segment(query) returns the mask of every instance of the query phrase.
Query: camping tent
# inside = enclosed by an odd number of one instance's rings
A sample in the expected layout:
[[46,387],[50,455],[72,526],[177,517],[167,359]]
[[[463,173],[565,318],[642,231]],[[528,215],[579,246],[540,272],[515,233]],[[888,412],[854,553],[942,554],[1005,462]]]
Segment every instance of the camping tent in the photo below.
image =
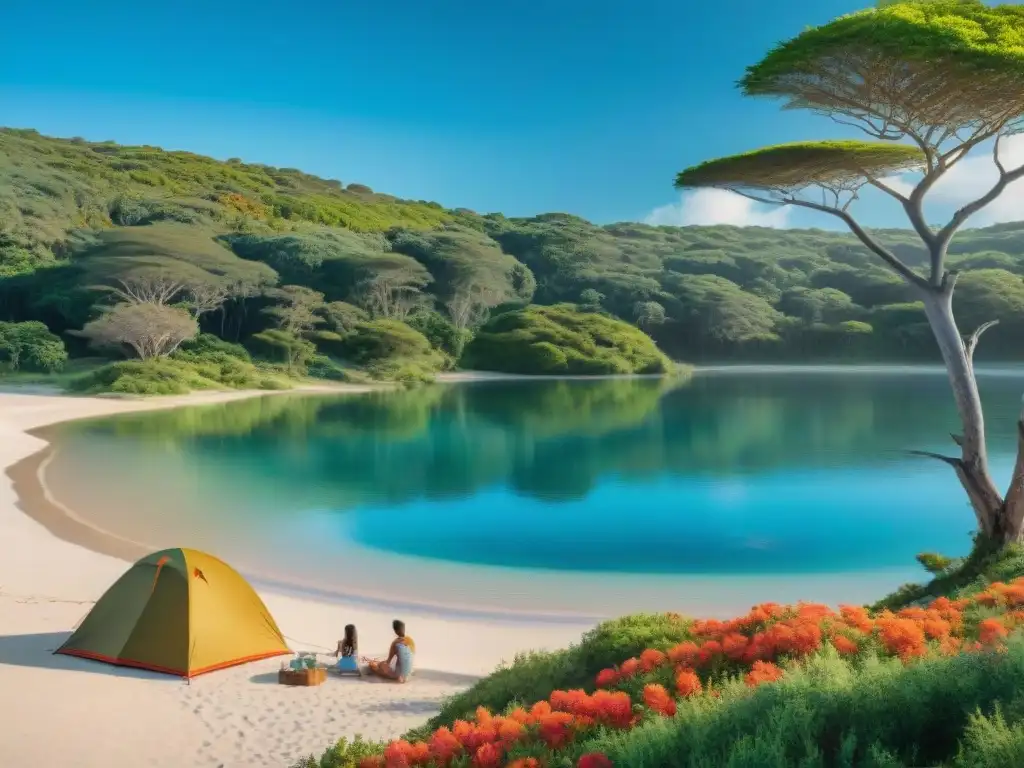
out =
[[211,555],[189,549],[167,549],[140,559],[104,593],[77,629],[56,653],[103,661],[113,664],[147,669],[188,678],[241,663],[290,653],[278,626],[252,587],[231,567]]

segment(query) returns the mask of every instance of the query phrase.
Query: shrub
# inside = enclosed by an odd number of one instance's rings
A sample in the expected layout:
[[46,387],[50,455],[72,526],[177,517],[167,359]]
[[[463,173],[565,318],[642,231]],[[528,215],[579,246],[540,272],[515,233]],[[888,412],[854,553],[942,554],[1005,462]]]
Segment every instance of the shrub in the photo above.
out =
[[582,687],[593,689],[595,676],[601,669],[615,665],[623,659],[638,655],[647,648],[666,649],[689,637],[689,622],[676,614],[639,614],[604,622],[583,636],[579,644],[554,652],[525,654],[516,658],[513,664],[502,667],[467,690],[446,701],[440,713],[428,722],[426,727],[432,730],[472,714],[479,705],[495,711],[502,711],[514,702],[531,702],[546,698],[553,689]]
[[0,361],[5,362],[11,370],[23,370],[45,372],[52,372],[62,368],[67,359],[67,352],[63,341],[57,336],[49,331],[45,324],[35,321],[27,321],[18,323],[8,323],[0,322]]
[[342,341],[342,350],[347,358],[365,367],[367,372],[376,379],[395,381],[410,384],[433,381],[433,373],[450,365],[450,358],[432,348],[430,343],[423,334],[400,321],[392,319],[380,319],[358,324]]
[[70,390],[86,393],[110,392],[140,395],[160,395],[183,394],[194,390],[213,389],[282,389],[288,386],[279,372],[273,369],[265,370],[252,362],[246,350],[238,345],[223,342],[215,337],[200,337],[168,357],[115,362],[72,380],[69,384]]
[[314,355],[309,362],[307,366],[307,375],[314,378],[336,381],[344,381],[347,377],[345,371],[335,362],[325,355]]
[[491,319],[467,346],[462,361],[463,367],[526,374],[566,374],[589,375],[618,374],[656,374],[671,371],[671,363],[659,350],[651,338],[638,329],[622,321],[604,315],[579,311],[568,305],[532,306],[502,313]]
[[[547,766],[615,765],[633,768],[688,768],[723,765],[781,768],[785,766],[920,766],[958,759],[961,765],[1016,765],[1024,740],[1016,725],[1024,720],[1024,635],[1024,576],[1007,583],[995,582],[966,599],[939,598],[927,606],[872,613],[861,607],[761,604],[737,619],[686,621],[677,616],[641,617],[606,623],[565,653],[537,655],[532,684],[515,687],[542,693],[531,703],[510,693],[511,669],[500,670],[445,706],[446,710],[425,728],[381,747],[377,755],[365,758],[362,766],[519,765],[528,758]],[[589,664],[615,657],[621,660],[574,688],[551,688]],[[473,695],[497,703],[471,710]],[[638,652],[638,635],[658,643]]]

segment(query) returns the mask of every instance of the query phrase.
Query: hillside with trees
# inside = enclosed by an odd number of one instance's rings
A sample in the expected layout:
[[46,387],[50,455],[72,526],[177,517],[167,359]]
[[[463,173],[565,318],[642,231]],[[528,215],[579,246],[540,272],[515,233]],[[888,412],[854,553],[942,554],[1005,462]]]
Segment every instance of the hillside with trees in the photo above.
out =
[[[500,314],[534,305],[571,305],[560,310],[624,321],[653,338],[667,357],[691,361],[940,359],[922,308],[904,283],[849,233],[726,227],[656,227],[630,222],[599,227],[575,216],[556,213],[517,219],[395,198],[358,184],[321,179],[298,171],[144,147],[49,138],[30,130],[1,129],[0,134],[0,321],[3,327],[0,356],[7,369],[53,369],[64,361],[51,347],[57,337],[72,357],[180,360],[207,335],[228,343],[218,353],[247,368],[246,381],[296,373],[339,378],[356,371],[377,378],[419,378],[458,365],[480,327]],[[999,319],[978,352],[979,359],[1021,359],[1018,340],[1024,324],[1024,222],[962,232],[950,246],[949,266],[963,270],[954,307],[965,324]],[[911,267],[928,259],[913,231],[885,230],[874,235]],[[31,337],[50,347],[34,351],[24,346]],[[213,385],[229,374],[206,370]]]

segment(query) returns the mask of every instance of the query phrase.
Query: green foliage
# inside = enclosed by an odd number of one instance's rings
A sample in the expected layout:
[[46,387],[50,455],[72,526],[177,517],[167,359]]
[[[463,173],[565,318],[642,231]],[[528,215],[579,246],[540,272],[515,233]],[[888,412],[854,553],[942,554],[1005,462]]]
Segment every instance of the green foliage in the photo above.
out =
[[984,590],[988,584],[998,581],[1007,582],[1024,575],[1024,547],[1012,545],[993,552],[979,541],[968,557],[951,563],[927,584],[910,584],[904,585],[872,606],[873,611],[885,608],[894,610],[942,596],[954,598],[966,597]]
[[417,312],[410,316],[406,321],[409,326],[423,335],[429,342],[432,347],[454,358],[458,357],[465,345],[470,332],[458,329],[443,315],[435,311],[428,310]]
[[921,553],[916,556],[917,561],[929,572],[935,574],[941,573],[947,569],[953,564],[953,560],[940,554],[934,553],[926,552]]
[[311,755],[297,762],[292,768],[358,768],[362,759],[379,755],[382,748],[380,744],[364,741],[358,734],[351,742],[344,738],[340,739],[335,745],[331,747],[318,759]]
[[923,166],[925,157],[919,148],[900,144],[854,140],[799,142],[772,146],[708,161],[680,172],[675,179],[676,189],[723,188],[800,189],[810,185],[835,186],[867,174],[879,177]]
[[[485,319],[533,304],[579,303],[643,328],[675,360],[939,359],[923,314],[901,281],[850,235],[833,232],[724,227],[656,227],[628,222],[599,227],[565,213],[518,218],[443,210],[434,204],[402,202],[360,187],[316,179],[299,172],[140,147],[45,138],[32,131],[0,130],[0,317],[13,322],[38,321],[67,339],[72,357],[86,350],[69,332],[84,327],[120,280],[153,275],[225,291],[225,301],[200,317],[201,329],[238,343],[266,330],[281,319],[260,311],[272,304],[262,293],[277,286],[301,286],[324,296],[316,333],[301,332],[330,357],[342,357],[339,341],[368,316],[400,317],[416,306],[408,320],[445,354],[457,358],[470,333],[454,336],[449,324],[471,330]],[[954,301],[966,331],[981,320],[1001,319],[980,344],[978,359],[1019,359],[1024,320],[1019,288],[1024,270],[1024,226],[1007,224],[980,230],[964,230],[950,248],[950,265],[964,271]],[[923,264],[924,252],[914,232],[891,230],[874,233],[885,245],[914,267]],[[540,341],[534,350],[544,367],[561,371],[573,361],[557,343]],[[399,295],[402,307],[381,308]]]
[[624,322],[598,314],[579,312],[566,304],[549,307],[532,306],[498,315],[486,324],[466,349],[464,367],[528,374],[650,374],[667,372],[672,366],[647,335]]
[[[804,668],[791,668],[780,682],[747,693],[739,683],[726,688],[719,703],[700,698],[683,702],[676,717],[652,721],[621,735],[613,733],[589,743],[587,747],[605,751],[615,764],[639,768],[694,768],[706,766],[756,766],[760,768],[789,768],[793,766],[931,766],[960,754],[965,758],[1019,754],[1020,735],[996,720],[982,726],[974,712],[992,712],[999,702],[1012,703],[1020,718],[1019,686],[1024,682],[1024,646],[1018,638],[1005,653],[966,654],[950,658],[930,658],[906,667],[899,660],[870,661],[856,668],[833,653],[823,653]],[[961,765],[1014,765],[1010,763],[970,762]],[[982,733],[995,740],[980,740]],[[962,748],[959,740],[968,731]]]
[[[1024,14],[1018,4],[988,6],[978,0],[935,0],[931,2],[899,2],[842,16],[822,26],[809,28],[793,39],[778,45],[759,63],[748,68],[740,84],[746,95],[768,96],[789,94],[793,76],[814,74],[830,58],[854,46],[860,51],[941,71],[946,78],[1001,78],[1008,75],[1019,78],[1024,74],[1024,48],[1021,44]],[[962,92],[957,97],[964,103],[970,103],[973,94]]]
[[67,352],[63,341],[49,331],[43,323],[35,321],[27,321],[19,323],[8,323],[0,322],[0,363],[5,363],[10,370],[18,370],[52,372],[61,369],[67,359]]
[[264,354],[281,362],[294,374],[304,374],[308,363],[316,353],[316,345],[310,341],[284,329],[269,329],[253,335],[250,340],[258,348],[262,350]]
[[1012,725],[1008,724],[1003,716],[1001,709],[997,704],[992,715],[988,718],[979,711],[970,716],[964,737],[952,768],[1008,768],[1012,766],[1024,765],[1024,721],[1019,720]]
[[434,373],[450,366],[450,358],[432,348],[430,341],[421,333],[403,322],[391,319],[377,319],[358,324],[352,332],[344,337],[341,348],[346,358],[363,367],[375,379],[398,382],[410,385],[432,382]]
[[604,622],[583,636],[579,643],[561,651],[543,653],[539,652],[519,655],[511,665],[503,666],[465,691],[447,700],[438,715],[415,732],[432,730],[442,726],[450,726],[454,721],[471,715],[479,705],[498,713],[516,702],[529,704],[546,698],[552,690],[580,688],[592,691],[594,678],[601,669],[612,666],[649,648],[667,649],[689,637],[689,622],[674,614],[640,614]]
[[169,357],[114,362],[72,379],[67,386],[72,391],[90,394],[109,392],[138,395],[161,395],[184,394],[194,390],[223,389],[281,389],[289,386],[285,378],[280,372],[254,364],[247,350],[238,345],[228,343],[212,335],[203,334],[184,344]]
[[401,321],[389,319],[377,319],[358,324],[352,332],[344,340],[344,349],[351,360],[360,365],[370,365],[384,360],[397,359],[428,358],[432,352],[430,343],[424,335]]

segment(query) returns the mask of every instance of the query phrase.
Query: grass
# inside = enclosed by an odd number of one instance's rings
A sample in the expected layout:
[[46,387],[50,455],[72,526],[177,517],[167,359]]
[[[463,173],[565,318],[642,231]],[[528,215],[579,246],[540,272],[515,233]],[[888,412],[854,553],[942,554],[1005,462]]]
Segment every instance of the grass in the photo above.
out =
[[11,371],[0,368],[0,385],[11,386],[47,386],[65,390],[71,382],[83,376],[94,372],[110,362],[106,358],[92,357],[70,358],[59,371],[49,372]]
[[[808,657],[781,662],[786,670],[780,681],[751,690],[740,673],[712,671],[715,694],[679,698],[676,715],[663,718],[640,705],[641,721],[630,729],[595,728],[558,750],[548,768],[574,768],[581,755],[598,751],[623,768],[841,768],[1011,768],[1024,764],[1024,633],[1013,632],[1002,647],[943,655],[935,652],[907,664],[868,642],[857,655],[843,656],[827,641]],[[460,728],[459,721],[478,721],[477,707],[499,714],[546,699],[556,690],[595,691],[595,675],[649,649],[663,650],[701,635],[691,620],[674,614],[643,614],[602,623],[570,648],[554,652],[525,654],[445,702],[438,716],[402,737],[410,742],[427,740],[438,727]],[[980,553],[953,564],[928,584],[905,588],[879,601],[877,611],[895,610],[941,596],[976,599],[961,609],[964,632],[980,632],[986,619],[1002,615],[981,592],[994,582],[1010,582],[1024,575],[1024,548],[1012,547],[1000,553]],[[364,758],[382,754],[383,746],[360,741],[340,743],[321,757],[302,760],[295,768],[356,768]],[[644,701],[645,683],[672,683],[655,672],[616,684],[634,700]],[[464,755],[451,763],[452,768],[476,766]],[[506,765],[518,754],[514,746],[497,765]]]

